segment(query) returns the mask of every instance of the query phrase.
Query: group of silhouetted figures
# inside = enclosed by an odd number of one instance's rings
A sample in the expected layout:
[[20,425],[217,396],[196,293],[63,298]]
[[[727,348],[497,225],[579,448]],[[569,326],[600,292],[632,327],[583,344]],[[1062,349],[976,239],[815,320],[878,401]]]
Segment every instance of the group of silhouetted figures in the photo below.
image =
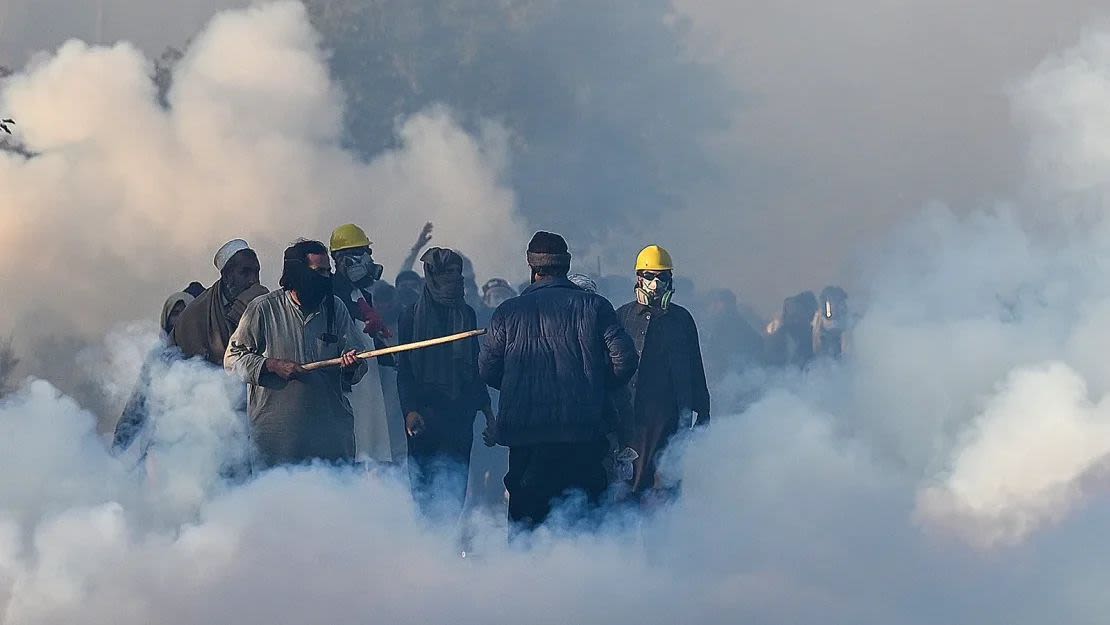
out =
[[[114,446],[118,451],[137,445],[143,455],[158,454],[158,419],[150,400],[150,379],[157,366],[191,358],[223,369],[245,382],[246,398],[228,398],[245,412],[251,447],[249,466],[229,469],[227,475],[248,476],[271,467],[317,462],[402,467],[409,473],[414,495],[427,514],[458,518],[468,498],[475,504],[506,502],[514,529],[543,524],[556,502],[566,497],[583,497],[585,511],[607,498],[645,506],[670,499],[679,485],[660,465],[660,458],[677,434],[706,427],[710,420],[710,383],[750,367],[804,367],[816,357],[842,355],[849,323],[846,292],[836,286],[787,298],[780,313],[767,324],[740,307],[733,292],[721,288],[699,295],[688,278],[676,276],[670,252],[655,243],[642,249],[627,277],[574,273],[566,241],[556,233],[536,232],[521,259],[531,278],[517,289],[504,278],[491,278],[479,289],[470,260],[454,249],[429,246],[432,224],[426,225],[392,285],[384,278],[366,231],[352,223],[335,228],[329,243],[300,238],[284,252],[278,290],[259,285],[260,261],[246,241],[236,238],[221,246],[212,260],[221,277],[208,289],[197,283],[167,298],[160,318],[165,344],[148,359],[138,386],[116,428]],[[487,334],[376,358],[359,358],[359,353],[464,333],[486,327]],[[306,364],[331,360],[336,366],[317,368]]]

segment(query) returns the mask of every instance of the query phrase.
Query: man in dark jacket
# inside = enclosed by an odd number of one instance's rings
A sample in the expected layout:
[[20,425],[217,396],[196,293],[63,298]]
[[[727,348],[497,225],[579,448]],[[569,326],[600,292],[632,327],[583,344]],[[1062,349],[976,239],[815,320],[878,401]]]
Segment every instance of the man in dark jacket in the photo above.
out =
[[665,485],[657,479],[657,461],[669,441],[681,429],[708,424],[710,417],[709,395],[695,322],[688,310],[670,301],[673,294],[673,264],[669,252],[654,244],[644,249],[637,259],[637,300],[621,307],[617,312],[621,324],[632,337],[640,357],[640,367],[628,386],[628,398],[622,411],[629,416],[622,419],[626,441],[639,455],[635,463],[632,491],[636,496]]
[[532,274],[531,285],[518,296],[501,304],[492,316],[485,348],[479,359],[480,374],[488,385],[501,391],[499,411],[491,436],[498,443],[510,448],[509,469],[504,481],[509,494],[509,519],[518,526],[530,529],[544,522],[551,510],[553,500],[570,491],[583,490],[590,503],[596,503],[607,486],[603,462],[608,446],[605,436],[612,428],[605,409],[607,391],[624,385],[635,372],[638,359],[631,339],[621,327],[610,304],[601,296],[583,290],[567,279],[571,258],[564,238],[553,233],[537,232],[529,243],[527,258]]
[[[425,511],[441,513],[445,520],[459,517],[465,501],[475,415],[481,409],[489,422],[492,418],[489,393],[478,375],[478,341],[476,337],[468,340],[398,354],[398,387],[402,409],[405,414],[413,489]],[[452,250],[432,246],[421,258],[426,279],[423,293],[414,307],[407,308],[401,315],[399,326],[400,342],[409,343],[474,330],[476,326],[475,310],[465,302],[461,257]],[[433,507],[435,490],[443,494],[442,506]]]

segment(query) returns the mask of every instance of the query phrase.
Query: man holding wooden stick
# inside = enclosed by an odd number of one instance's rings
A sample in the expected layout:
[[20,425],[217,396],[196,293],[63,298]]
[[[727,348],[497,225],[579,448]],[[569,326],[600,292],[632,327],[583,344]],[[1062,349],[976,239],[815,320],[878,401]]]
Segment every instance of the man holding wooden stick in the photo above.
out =
[[[318,241],[301,240],[286,250],[280,289],[250,302],[231,339],[224,360],[224,367],[248,383],[251,438],[258,450],[260,467],[307,462],[316,459],[337,462],[353,461],[355,451],[352,409],[343,391],[344,384],[356,384],[366,371],[366,364],[356,357],[357,350],[368,345],[342,302],[333,296],[330,258],[326,247]],[[308,368],[300,364],[336,358],[339,367]]]

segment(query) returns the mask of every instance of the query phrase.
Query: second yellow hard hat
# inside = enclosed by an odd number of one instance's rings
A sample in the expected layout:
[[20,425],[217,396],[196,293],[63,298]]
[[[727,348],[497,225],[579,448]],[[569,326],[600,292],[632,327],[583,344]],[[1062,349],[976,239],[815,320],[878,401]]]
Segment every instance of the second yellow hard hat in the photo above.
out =
[[673,262],[671,256],[667,250],[660,246],[656,245],[649,245],[642,250],[639,254],[636,261],[636,271],[644,271],[642,270],[654,271],[673,270]]

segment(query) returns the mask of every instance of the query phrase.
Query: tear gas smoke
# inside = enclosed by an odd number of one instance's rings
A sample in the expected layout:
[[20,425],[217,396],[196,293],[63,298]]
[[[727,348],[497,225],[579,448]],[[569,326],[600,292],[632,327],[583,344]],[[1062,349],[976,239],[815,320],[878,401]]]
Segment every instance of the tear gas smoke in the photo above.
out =
[[[170,364],[152,390],[153,479],[144,479],[107,453],[95,433],[96,417],[42,380],[0,401],[0,605],[3,623],[387,622],[501,623],[526,618],[539,623],[810,622],[897,623],[1102,623],[1108,610],[1105,558],[1098,548],[1110,511],[1105,495],[1110,379],[1102,321],[1110,312],[1110,231],[1097,213],[1059,237],[1041,237],[1022,204],[963,215],[937,204],[903,225],[867,257],[861,280],[872,287],[847,359],[794,373],[754,372],[729,377],[717,391],[714,425],[679,444],[664,469],[683,479],[683,498],[651,519],[620,516],[597,532],[557,526],[543,530],[528,548],[508,548],[501,522],[481,518],[474,529],[475,559],[459,559],[454,530],[423,522],[397,476],[312,467],[277,470],[234,488],[219,479],[219,465],[242,454],[242,425],[228,405],[225,375],[193,363]],[[119,312],[117,275],[152,286],[189,273],[171,259],[207,256],[231,225],[274,249],[294,230],[323,231],[330,217],[290,214],[280,206],[354,206],[365,179],[399,211],[429,197],[452,201],[443,216],[480,207],[513,223],[513,195],[500,182],[505,165],[501,130],[471,136],[439,108],[401,124],[402,146],[364,165],[337,146],[342,111],[299,5],[277,4],[221,15],[196,41],[177,70],[169,111],[158,109],[141,55],[125,44],[104,50],[72,42],[7,83],[1,101],[20,116],[27,144],[44,156],[30,160],[0,155],[4,247],[43,260],[39,284],[6,272],[0,278],[17,307],[8,322],[74,324],[93,332],[142,315]],[[1110,106],[1108,39],[1096,34],[1038,68],[1013,96],[1036,146],[1058,146],[1039,173],[1046,180],[1068,171],[1050,194],[1100,195],[1101,117]],[[153,330],[132,326],[109,340],[93,374],[113,394],[123,392],[153,340]],[[79,306],[45,315],[41,287],[63,267],[98,268],[62,294]],[[513,266],[520,253],[484,247],[491,267]],[[86,236],[107,228],[118,235],[112,242]],[[747,390],[755,382],[765,390],[749,405]]]
[[[700,187],[652,230],[673,233],[686,270],[698,275],[721,272],[723,264],[741,266],[731,287],[752,298],[776,303],[798,291],[798,284],[843,284],[852,293],[868,286],[855,273],[859,251],[914,214],[927,202],[941,200],[961,215],[1010,197],[1027,182],[1024,127],[1013,125],[1010,92],[1045,57],[1074,44],[1084,31],[1106,25],[1110,12],[1102,0],[1066,0],[1051,5],[1029,0],[966,3],[958,0],[891,2],[848,0],[832,5],[801,1],[759,3],[724,0],[675,0],[675,10],[688,18],[694,56],[716,68],[736,91],[729,128],[708,138],[707,144],[717,160],[739,164],[729,170],[729,184]],[[693,220],[705,219],[709,210],[715,227],[711,232],[685,227]],[[706,255],[705,250],[743,251],[734,257]]]
[[186,3],[154,0],[5,0],[0,7],[0,65],[18,66],[23,64],[32,53],[55,48],[67,40],[76,37],[91,43],[104,43],[121,40],[133,41],[149,54],[158,54],[167,46],[183,46],[214,13],[226,8],[246,6],[249,0],[190,0]]
[[[666,238],[688,275],[708,276],[739,292],[765,315],[801,284],[841,283],[853,292],[857,251],[932,200],[943,200],[959,213],[996,202],[1025,181],[1023,134],[1010,123],[1009,89],[1046,55],[1071,45],[1083,31],[1110,19],[1102,0],[978,2],[877,3],[873,0],[846,0],[831,8],[796,2],[761,5],[718,0],[653,0],[633,7],[619,2],[440,0],[309,0],[310,17],[321,31],[330,69],[347,96],[344,139],[366,159],[398,144],[394,124],[439,103],[448,105],[460,127],[477,136],[484,120],[495,119],[508,132],[506,181],[520,198],[519,210],[531,225],[559,230],[574,241],[582,259],[600,259],[606,272],[624,271],[643,241]],[[153,59],[169,44],[182,49],[216,7],[245,5],[247,0],[9,0],[0,7],[0,64],[18,68],[32,52],[52,48],[73,35],[90,41],[97,6],[103,6],[103,41],[133,40]],[[1007,26],[985,34],[977,26],[1001,21]],[[689,227],[713,222],[713,230]]]
[[[334,226],[352,221],[367,226],[377,254],[395,268],[426,219],[440,226],[436,243],[465,250],[482,275],[507,269],[523,276],[519,242],[525,237],[512,192],[501,183],[506,166],[506,133],[491,121],[474,136],[460,129],[447,109],[433,106],[398,123],[397,146],[366,163],[340,147],[341,98],[328,77],[317,39],[299,3],[280,3],[217,16],[177,63],[168,108],[160,107],[150,77],[150,62],[128,43],[102,49],[73,40],[5,81],[0,108],[18,118],[22,142],[39,156],[29,159],[0,151],[0,244],[23,264],[0,275],[0,288],[7,302],[0,314],[0,328],[18,328],[17,346],[33,370],[43,372],[51,359],[69,356],[48,349],[43,338],[72,335],[85,339],[102,334],[114,323],[148,316],[170,290],[200,277],[209,285],[216,277],[209,259],[226,239],[245,236],[261,253],[264,283],[274,286],[280,250],[295,236],[326,238]],[[59,297],[40,297],[43,291],[57,292]]]

